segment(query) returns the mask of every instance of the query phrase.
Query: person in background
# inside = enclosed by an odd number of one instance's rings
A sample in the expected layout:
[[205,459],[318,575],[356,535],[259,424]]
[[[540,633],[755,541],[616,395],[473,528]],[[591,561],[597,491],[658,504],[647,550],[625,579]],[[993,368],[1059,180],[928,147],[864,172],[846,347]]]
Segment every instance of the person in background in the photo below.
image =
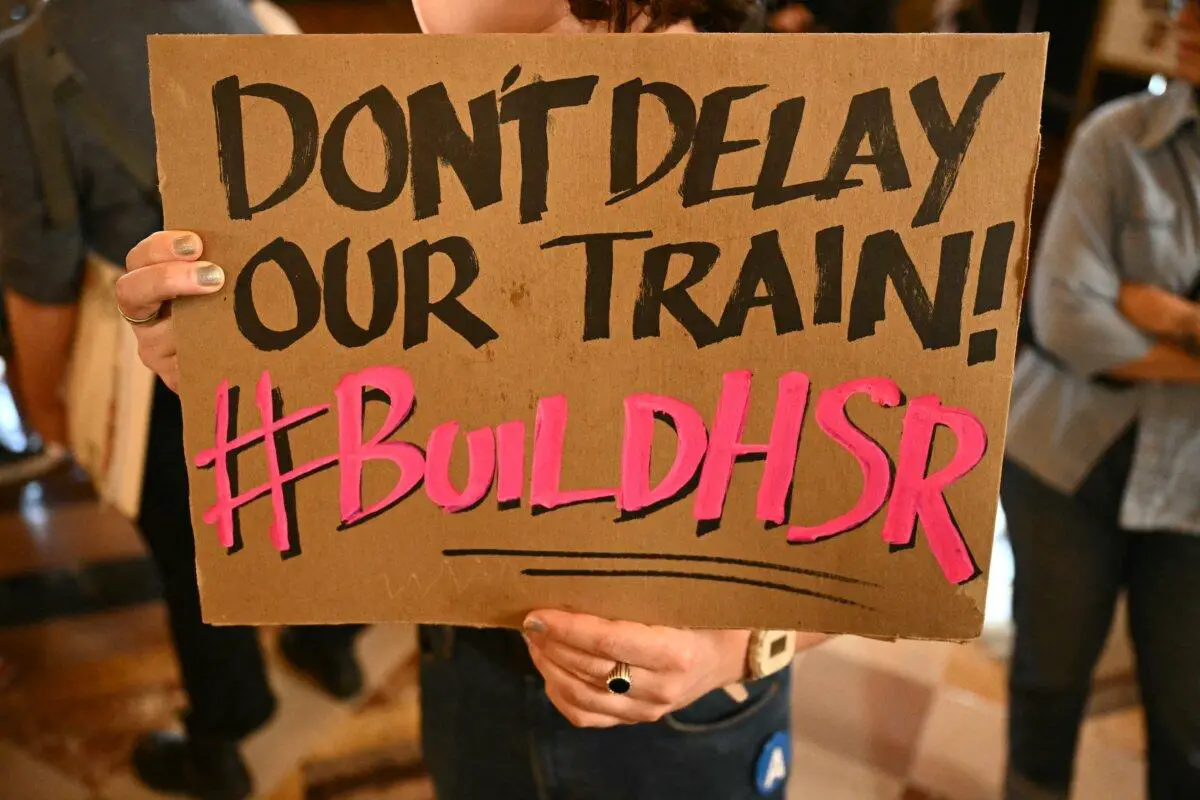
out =
[[770,29],[779,32],[803,33],[808,32],[889,33],[895,31],[895,12],[896,0],[806,0],[799,2],[792,0],[769,0],[766,4]]
[[[421,628],[422,750],[441,800],[526,800],[537,797],[722,800],[783,797],[787,775],[791,652],[767,666],[759,655],[768,632],[669,629],[554,610],[536,610],[526,617],[523,636],[513,631],[436,627]],[[441,33],[510,32],[602,33],[616,30],[687,34],[700,30],[739,31],[761,24],[761,6],[744,0],[664,0],[643,4],[610,0],[422,0],[415,4],[424,31]],[[144,240],[127,256],[128,273],[117,282],[117,302],[127,316],[147,321],[135,327],[144,361],[171,386],[179,371],[169,303],[180,296],[212,294],[222,288],[224,272],[203,258],[203,243],[187,231],[163,231]],[[799,650],[825,640],[821,635],[797,636]]]
[[817,22],[813,13],[805,2],[790,2],[786,0],[774,0],[765,4],[768,15],[767,27],[770,31],[781,33],[808,33],[817,31]]
[[1200,2],[1191,0],[1178,18],[1180,78],[1161,96],[1143,94],[1101,107],[1081,128],[1070,151],[1034,265],[1031,290],[1033,346],[1023,351],[1016,369],[1002,496],[1015,557],[1014,613],[1017,632],[1010,676],[1008,799],[1067,798],[1092,672],[1105,643],[1120,593],[1126,592],[1148,739],[1148,789],[1152,800],[1200,797],[1200,473],[1200,128],[1196,93],[1200,83]]
[[[66,364],[50,370],[39,369],[36,359],[32,355],[17,369],[10,316],[14,313],[20,314],[25,310],[19,295],[10,299],[0,282],[0,354],[4,367],[3,379],[12,394],[12,409],[16,411],[19,423],[7,432],[25,440],[14,448],[0,442],[0,486],[16,484],[43,476],[70,461],[66,446],[66,413],[58,392],[38,392],[46,384],[39,379],[54,379],[55,371],[61,379]],[[0,0],[0,64],[10,67],[17,45],[17,31],[45,0]],[[73,331],[74,309],[65,319],[68,325],[44,331],[52,350],[56,336],[65,344]],[[34,378],[32,396],[37,408],[30,412],[24,405],[26,393],[21,391],[21,371]],[[41,421],[51,437],[45,442],[32,424],[31,415],[37,415],[42,408],[50,409],[49,415],[41,413]],[[26,321],[35,323],[39,321],[26,315]],[[11,125],[10,118],[3,122]]]
[[[259,33],[259,28],[244,0],[27,0],[0,0],[0,203],[0,276],[26,411],[47,444],[65,447],[67,422],[60,391],[74,331],[76,305],[85,255],[90,250],[119,263],[138,241],[163,225],[157,199],[139,183],[130,153],[143,154],[153,173],[154,131],[150,106],[146,36],[158,33]],[[251,793],[250,777],[238,753],[238,741],[267,722],[275,707],[254,628],[204,625],[199,602],[179,399],[160,381],[154,392],[138,525],[161,577],[169,621],[188,701],[183,735],[158,731],[142,737],[133,754],[134,770],[152,788],[213,800],[241,800]],[[286,659],[336,697],[353,696],[363,683],[353,650],[356,627],[291,629],[280,640]],[[75,88],[82,88],[102,111],[98,118],[82,106],[59,108],[42,70],[57,51],[69,58]],[[175,242],[178,253],[199,255],[200,243],[195,237]],[[202,285],[216,285],[212,271],[200,275]]]

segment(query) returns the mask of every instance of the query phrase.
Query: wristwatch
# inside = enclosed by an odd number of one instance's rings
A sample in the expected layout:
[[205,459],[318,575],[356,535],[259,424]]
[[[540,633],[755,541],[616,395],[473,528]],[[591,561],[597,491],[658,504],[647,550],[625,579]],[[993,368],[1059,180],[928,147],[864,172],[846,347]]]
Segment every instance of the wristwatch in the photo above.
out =
[[756,630],[751,633],[747,655],[747,670],[750,680],[757,680],[779,672],[790,666],[796,653],[796,635],[794,631],[769,630]]
[[[796,635],[794,631],[771,631],[757,630],[751,632],[747,651],[746,668],[748,680],[757,680],[779,672],[790,666],[796,651]],[[744,703],[749,697],[748,691],[742,682],[725,687],[726,692],[736,703]]]

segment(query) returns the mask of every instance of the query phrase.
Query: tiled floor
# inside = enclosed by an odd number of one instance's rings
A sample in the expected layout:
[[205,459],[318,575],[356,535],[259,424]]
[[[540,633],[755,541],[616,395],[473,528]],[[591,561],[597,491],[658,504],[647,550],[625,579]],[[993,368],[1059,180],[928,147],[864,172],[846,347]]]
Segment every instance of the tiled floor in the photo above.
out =
[[[161,602],[95,590],[96,564],[133,563],[144,556],[136,532],[121,518],[96,506],[77,479],[67,474],[47,484],[0,490],[0,603],[12,598],[13,576],[48,593],[68,588],[103,609],[82,614],[70,604],[43,619],[26,608],[20,613],[41,619],[34,624],[0,626],[0,653],[22,669],[14,685],[0,692],[0,800],[140,800],[156,796],[138,786],[128,770],[127,756],[139,731],[173,724],[183,703]],[[987,646],[841,638],[799,658],[795,667],[795,766],[789,797],[798,800],[966,800],[998,797],[1003,758],[1004,667],[991,653],[1004,651],[1003,585],[999,585]],[[404,626],[373,627],[359,643],[371,687],[359,703],[336,704],[287,671],[273,651],[274,631],[264,630],[272,681],[281,701],[278,717],[245,745],[261,796],[270,800],[417,800],[434,796],[420,766],[413,632]],[[1077,798],[1142,798],[1142,732],[1138,710],[1109,701],[1094,706],[1114,710],[1088,720],[1081,749]],[[1000,562],[995,573],[1001,579],[1007,568]]]
[[[799,658],[795,668],[795,769],[789,797],[799,800],[895,800],[997,798],[1003,759],[1003,668],[982,645],[906,642],[890,643],[846,637]],[[182,702],[160,603],[151,602],[0,630],[0,650],[23,668],[16,684],[0,696],[0,800],[139,800],[155,796],[136,785],[125,760],[137,733],[150,727],[173,724]],[[359,644],[372,688],[360,703],[349,706],[334,703],[285,670],[271,649],[272,632],[265,631],[273,684],[282,702],[279,716],[247,744],[246,751],[263,796],[272,800],[366,800],[370,798],[432,798],[432,791],[420,772],[412,630],[394,625],[372,629]],[[0,538],[17,559],[0,559],[2,572],[87,564],[98,558],[131,557],[136,537],[86,501],[44,509],[50,536],[43,539],[13,511],[0,516]],[[1141,720],[1135,708],[1090,719],[1083,738],[1077,798],[1141,798]],[[101,546],[85,533],[90,529],[112,540]]]

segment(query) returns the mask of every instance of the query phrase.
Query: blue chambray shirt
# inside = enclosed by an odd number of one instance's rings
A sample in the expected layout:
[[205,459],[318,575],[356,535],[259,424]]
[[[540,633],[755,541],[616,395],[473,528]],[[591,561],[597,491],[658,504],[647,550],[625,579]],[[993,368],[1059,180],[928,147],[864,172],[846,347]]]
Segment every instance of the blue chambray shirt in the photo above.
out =
[[1146,355],[1154,341],[1125,320],[1115,306],[1122,282],[1149,283],[1183,295],[1192,289],[1200,272],[1200,117],[1194,87],[1176,82],[1161,96],[1143,94],[1103,106],[1082,126],[1068,156],[1063,178],[1049,214],[1032,273],[1031,296],[1032,322],[1039,344],[1052,358],[1028,348],[1018,360],[1014,381],[1007,455],[1049,485],[1065,493],[1074,493],[1109,446],[1136,420],[1139,427],[1132,471],[1122,504],[1120,524],[1132,530],[1176,531],[1200,536],[1200,384],[1141,383],[1122,391],[1089,379]]

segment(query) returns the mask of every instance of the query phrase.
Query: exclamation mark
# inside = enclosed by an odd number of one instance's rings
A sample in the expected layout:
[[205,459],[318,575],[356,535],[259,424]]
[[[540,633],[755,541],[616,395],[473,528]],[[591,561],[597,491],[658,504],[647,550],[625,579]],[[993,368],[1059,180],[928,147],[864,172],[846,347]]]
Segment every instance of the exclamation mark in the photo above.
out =
[[[978,316],[1001,309],[1003,305],[1008,264],[1015,233],[1015,222],[1008,222],[990,227],[986,235],[973,314]],[[991,362],[996,359],[998,332],[994,327],[970,334],[968,346],[968,365]]]

